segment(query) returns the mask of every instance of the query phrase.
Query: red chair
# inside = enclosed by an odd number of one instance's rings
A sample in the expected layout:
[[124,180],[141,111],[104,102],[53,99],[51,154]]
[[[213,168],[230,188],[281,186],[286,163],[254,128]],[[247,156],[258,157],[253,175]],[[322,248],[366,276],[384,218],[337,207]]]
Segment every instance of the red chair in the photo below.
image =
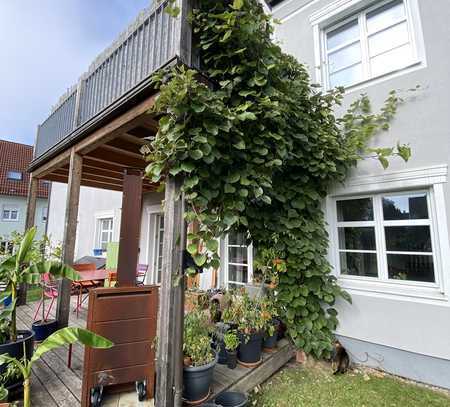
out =
[[51,300],[50,306],[48,308],[47,313],[45,317],[47,320],[50,313],[54,303],[55,299],[57,299],[58,295],[57,282],[52,280],[49,273],[42,274],[42,279],[41,283],[43,290],[43,294],[45,298],[41,298],[33,320],[36,321],[39,311],[45,299],[46,298]]

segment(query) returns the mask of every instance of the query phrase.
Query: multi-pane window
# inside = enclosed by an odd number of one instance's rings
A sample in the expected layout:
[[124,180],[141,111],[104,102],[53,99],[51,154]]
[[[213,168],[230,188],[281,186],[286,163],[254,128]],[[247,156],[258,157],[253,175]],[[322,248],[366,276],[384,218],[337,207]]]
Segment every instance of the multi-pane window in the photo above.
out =
[[238,287],[250,283],[252,278],[252,246],[248,244],[245,234],[232,233],[227,236],[226,241],[226,280],[228,287]]
[[18,171],[8,171],[7,174],[7,179],[10,180],[17,181],[21,181],[23,177],[23,176],[22,172]]
[[412,193],[390,193],[358,198],[336,200],[338,248],[340,269],[341,275],[377,278],[383,280],[410,281],[415,282],[436,283],[433,247],[433,227],[430,212],[429,195],[426,191]]
[[108,244],[112,241],[113,237],[113,218],[103,218],[98,220],[98,231],[97,248],[101,249],[106,252]]
[[17,207],[13,206],[4,206],[2,210],[2,220],[5,221],[12,221],[14,222],[19,220],[19,211]]
[[367,9],[325,30],[324,35],[324,54],[327,88],[339,86],[347,87],[362,81],[377,77],[410,65],[416,60],[416,52],[413,39],[411,22],[409,20],[404,0],[395,0],[382,3]]

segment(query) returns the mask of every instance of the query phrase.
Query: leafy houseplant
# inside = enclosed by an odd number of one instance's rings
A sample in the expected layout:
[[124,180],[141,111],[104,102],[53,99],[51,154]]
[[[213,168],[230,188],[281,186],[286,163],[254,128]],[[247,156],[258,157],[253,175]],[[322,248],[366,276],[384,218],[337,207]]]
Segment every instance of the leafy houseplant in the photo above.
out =
[[237,362],[237,350],[239,346],[240,343],[239,338],[236,332],[235,331],[231,331],[227,333],[226,333],[224,337],[225,349],[226,347],[227,355],[227,362],[228,368],[232,369],[236,368]]
[[183,345],[184,359],[184,369],[183,376],[184,388],[183,397],[190,402],[202,402],[208,397],[213,377],[213,371],[217,361],[217,355],[211,346],[210,334],[212,330],[207,313],[198,309],[194,309],[185,316],[184,325],[184,341]]
[[5,354],[0,355],[0,363],[10,363],[15,365],[20,371],[23,377],[24,395],[24,407],[31,407],[30,388],[30,378],[33,364],[44,354],[52,350],[67,344],[72,344],[78,341],[84,345],[96,348],[111,348],[114,344],[107,339],[82,328],[66,327],[54,333],[38,346],[30,359],[26,358],[18,359]]
[[[41,281],[41,277],[45,272],[55,277],[63,277],[73,279],[78,278],[78,274],[70,267],[59,262],[42,260],[42,255],[37,255],[35,241],[36,229],[35,227],[28,230],[23,237],[19,244],[16,252],[5,259],[0,263],[0,280],[7,286],[0,296],[0,301],[10,297],[11,301],[10,305],[4,308],[0,315],[0,355],[5,354],[17,359],[21,359],[24,355],[25,349],[27,359],[32,359],[34,335],[32,331],[17,331],[16,310],[16,306],[18,287],[20,283],[36,284]],[[0,373],[4,373],[6,366],[1,366]]]

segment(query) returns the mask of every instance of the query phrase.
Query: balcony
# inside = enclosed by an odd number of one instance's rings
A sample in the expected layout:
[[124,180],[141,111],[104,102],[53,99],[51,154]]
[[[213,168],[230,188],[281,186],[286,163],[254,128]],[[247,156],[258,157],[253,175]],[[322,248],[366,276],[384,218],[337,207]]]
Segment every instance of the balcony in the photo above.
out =
[[154,0],[156,4],[142,11],[128,29],[119,36],[117,40],[94,61],[87,72],[81,76],[78,82],[62,96],[47,119],[39,126],[35,144],[34,160],[31,165],[32,170],[83,137],[121,109],[127,104],[149,92],[151,75],[159,69],[170,64],[181,63],[191,66],[191,31],[186,19],[189,9],[189,0],[177,0],[177,5],[181,11],[178,17],[170,16],[166,11],[168,0],[158,2]]

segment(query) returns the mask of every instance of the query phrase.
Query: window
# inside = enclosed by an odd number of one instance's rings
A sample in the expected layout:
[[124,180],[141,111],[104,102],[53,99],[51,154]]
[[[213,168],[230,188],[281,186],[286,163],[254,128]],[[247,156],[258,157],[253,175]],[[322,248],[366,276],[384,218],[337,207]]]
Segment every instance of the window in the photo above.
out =
[[409,16],[407,4],[408,0],[383,1],[323,30],[323,54],[322,59],[324,66],[325,85],[327,89],[339,86],[347,87],[410,66],[418,61],[418,55],[413,30],[413,25]]
[[102,218],[98,220],[98,225],[97,244],[97,248],[103,251],[107,250],[108,243],[112,242],[113,236],[113,218]]
[[10,180],[16,181],[20,181],[23,179],[23,175],[22,172],[16,171],[8,171],[7,174],[7,179]]
[[47,222],[48,209],[47,207],[43,207],[42,210],[41,215],[41,219],[43,223]]
[[434,257],[433,226],[430,214],[430,197],[427,191],[419,192],[378,194],[371,196],[336,200],[338,252],[339,271],[342,277],[368,278],[394,282],[409,282],[427,284],[436,284],[435,262]]
[[2,212],[2,220],[5,221],[10,221],[15,222],[19,220],[19,211],[18,207],[14,206],[4,206]]
[[247,244],[246,236],[243,234],[233,234],[228,235],[225,241],[226,256],[225,274],[226,272],[226,285],[231,288],[235,288],[250,283],[252,280],[252,268],[253,259],[252,246]]
[[164,217],[162,213],[152,214],[153,226],[153,233],[152,266],[152,284],[160,284],[161,282],[163,254],[164,223]]

